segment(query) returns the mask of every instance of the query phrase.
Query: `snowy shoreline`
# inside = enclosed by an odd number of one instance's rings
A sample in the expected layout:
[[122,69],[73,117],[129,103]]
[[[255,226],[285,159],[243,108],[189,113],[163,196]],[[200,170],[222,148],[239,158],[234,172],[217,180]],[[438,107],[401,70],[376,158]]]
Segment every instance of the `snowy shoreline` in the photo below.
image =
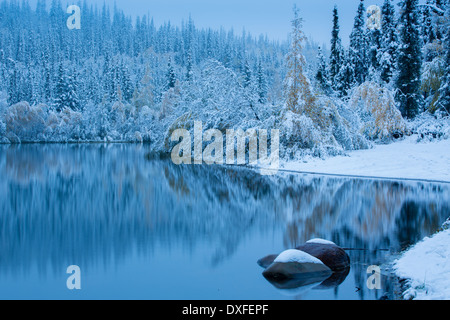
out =
[[412,135],[400,141],[384,145],[375,145],[373,149],[351,151],[345,156],[337,156],[324,159],[316,158],[312,158],[305,159],[301,162],[295,162],[285,161],[281,163],[280,170],[293,172],[321,174],[383,179],[416,180],[443,183],[450,183],[450,139],[431,142],[417,142],[417,135]]
[[392,269],[395,275],[401,279],[405,279],[407,287],[403,293],[403,298],[410,300],[450,300],[450,229],[447,229],[425,238],[404,252],[401,257],[393,262]]

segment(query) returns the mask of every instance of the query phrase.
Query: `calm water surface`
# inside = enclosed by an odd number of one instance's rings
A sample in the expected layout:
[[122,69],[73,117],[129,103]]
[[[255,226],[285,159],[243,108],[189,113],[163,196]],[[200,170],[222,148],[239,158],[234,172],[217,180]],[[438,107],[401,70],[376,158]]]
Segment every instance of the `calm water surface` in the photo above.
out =
[[[366,285],[368,265],[384,265],[393,259],[397,253],[426,236],[433,234],[450,214],[450,186],[416,182],[399,182],[280,173],[276,176],[266,177],[248,169],[210,166],[176,166],[169,161],[148,154],[146,146],[126,145],[23,145],[0,147],[0,299],[257,299],[396,299],[399,293],[395,280],[385,271],[381,290],[369,290]],[[259,258],[291,248],[317,237],[328,239],[343,247],[358,249],[348,251],[352,262],[350,271],[341,284],[332,286],[316,285],[286,289],[277,288],[262,276],[262,270],[256,263]],[[81,270],[81,290],[67,290],[68,265],[78,265]]]

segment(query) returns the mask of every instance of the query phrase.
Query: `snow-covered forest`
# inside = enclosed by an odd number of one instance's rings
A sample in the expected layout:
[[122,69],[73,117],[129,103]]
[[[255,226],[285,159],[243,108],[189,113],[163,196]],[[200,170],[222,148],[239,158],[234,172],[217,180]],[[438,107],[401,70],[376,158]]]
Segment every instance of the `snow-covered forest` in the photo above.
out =
[[440,139],[450,137],[450,0],[427,0],[425,5],[417,0],[383,1],[380,28],[367,28],[368,12],[363,0],[355,8],[356,14],[348,48],[342,45],[338,5],[328,13],[334,25],[330,33],[330,48],[321,48],[302,33],[301,7],[294,10],[291,36],[284,42],[274,42],[263,36],[256,37],[244,31],[199,29],[190,17],[179,26],[168,23],[157,27],[151,17],[145,15],[132,20],[120,8],[96,7],[85,2],[81,3],[81,28],[70,30],[67,25],[66,7],[58,0],[54,0],[47,9],[45,0],[38,0],[36,8],[31,8],[27,1],[10,1],[0,2],[0,143],[105,141],[112,142],[147,142],[156,151],[169,152],[173,144],[170,140],[171,133],[178,128],[193,130],[194,121],[202,121],[204,129],[280,129],[280,156],[286,159],[298,159],[306,155],[321,156],[341,154],[348,150],[369,148],[373,142],[388,142],[416,132],[420,139]]

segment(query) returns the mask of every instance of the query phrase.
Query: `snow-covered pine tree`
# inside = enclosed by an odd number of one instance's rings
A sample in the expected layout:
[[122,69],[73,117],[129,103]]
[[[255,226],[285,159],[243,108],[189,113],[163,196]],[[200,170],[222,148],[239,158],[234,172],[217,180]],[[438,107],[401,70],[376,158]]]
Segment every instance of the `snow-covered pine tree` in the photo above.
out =
[[153,107],[154,102],[154,98],[153,91],[154,89],[151,69],[148,65],[144,76],[140,82],[140,87],[135,89],[133,96],[133,103],[137,110],[139,111],[145,106],[149,107]]
[[340,97],[345,97],[350,94],[351,88],[356,84],[355,77],[355,73],[353,64],[349,56],[349,52],[344,52],[342,59],[342,63],[339,74],[336,77],[337,90]]
[[189,49],[187,58],[186,69],[186,80],[187,82],[191,82],[193,79],[193,68],[192,53],[190,49]]
[[174,69],[172,63],[172,59],[170,56],[169,58],[167,72],[167,82],[166,89],[170,89],[175,87],[176,81],[176,77]]
[[77,92],[77,82],[76,77],[74,72],[67,74],[67,91],[65,95],[66,100],[65,102],[65,106],[68,107],[74,111],[78,110],[80,106],[79,100]]
[[419,31],[419,23],[418,0],[402,0],[399,4],[401,9],[400,16],[400,44],[397,65],[398,73],[396,81],[396,100],[399,104],[399,108],[403,116],[410,119],[414,118],[419,113],[423,99],[420,92],[421,80],[421,68],[422,64],[421,49],[421,41]]
[[445,62],[446,69],[443,78],[442,76],[441,86],[439,90],[438,106],[443,107],[450,114],[450,1],[447,1],[446,5],[445,16],[447,17],[446,26],[447,29],[444,42]]
[[56,87],[56,96],[54,102],[54,104],[56,111],[60,112],[67,107],[75,111],[79,109],[79,99],[77,93],[77,86],[75,77],[73,73],[68,72],[61,62],[58,68],[58,81]]
[[42,56],[44,73],[43,78],[43,96],[44,100],[43,102],[47,103],[51,103],[52,91],[52,77],[50,68],[49,61],[48,53],[46,51]]
[[336,91],[338,86],[336,78],[339,73],[342,62],[343,49],[341,41],[339,34],[340,30],[339,22],[339,18],[337,6],[335,6],[333,10],[333,25],[331,43],[331,49],[329,63],[329,80],[330,78],[332,88]]
[[[424,44],[431,43],[436,39],[436,36],[433,24],[431,10],[429,6],[423,6],[421,9],[421,34],[422,40]],[[432,4],[433,0],[427,0],[427,4]]]
[[369,57],[369,77],[373,80],[378,78],[380,70],[381,64],[380,65],[381,58],[381,54],[382,34],[380,29],[374,28],[375,29],[368,30],[369,46],[368,59]]
[[367,76],[369,67],[368,54],[369,49],[366,28],[366,12],[364,4],[364,0],[361,0],[358,6],[356,17],[355,16],[353,29],[351,33],[350,38],[349,56],[354,72],[354,77],[357,84],[362,84],[365,80]]
[[104,93],[107,97],[108,100],[111,101],[115,100],[116,90],[116,84],[114,72],[114,68],[113,63],[108,52],[105,53],[104,61],[102,77],[103,79],[103,89]]
[[19,102],[20,101],[20,97],[18,85],[19,79],[17,68],[14,63],[13,68],[13,69],[10,73],[8,81],[8,94],[7,103],[11,105]]
[[381,80],[387,83],[391,81],[396,66],[397,56],[397,51],[399,46],[396,26],[395,9],[392,0],[384,0],[382,7],[382,16],[381,27],[382,37],[380,55],[379,59],[380,67],[380,74]]
[[258,64],[257,73],[257,77],[256,82],[257,80],[258,94],[258,98],[259,96],[258,102],[262,104],[264,104],[267,100],[267,94],[268,90],[266,78],[261,61],[259,61]]
[[119,76],[120,82],[119,80],[121,90],[123,95],[123,99],[126,101],[131,101],[129,100],[133,97],[134,87],[130,77],[130,73],[128,68],[124,63],[122,60],[119,67]]
[[[446,1],[448,2],[448,0],[428,0],[431,2],[432,7],[434,3],[434,6],[437,10],[434,10],[435,12],[432,13],[433,18],[434,22],[433,24],[435,29],[434,30],[435,36],[438,41],[442,41],[445,36],[445,30],[443,33],[441,28],[441,24],[445,24],[445,18],[443,19],[440,18],[445,15],[441,14],[437,14],[437,12],[435,11],[440,10],[445,12],[445,9]],[[448,15],[447,18],[448,20]]]
[[245,60],[244,71],[243,84],[244,88],[247,88],[251,86],[252,82],[252,72],[251,67],[249,63],[248,59]]
[[327,95],[331,94],[332,89],[331,88],[331,83],[329,79],[327,64],[326,60],[323,54],[322,49],[321,47],[318,47],[318,52],[317,57],[318,65],[316,75],[315,77],[318,85],[320,89],[320,91]]
[[58,67],[57,81],[56,88],[54,103],[54,108],[55,106],[56,111],[61,112],[66,106],[67,97],[66,97],[68,90],[68,85],[66,75],[66,71],[62,63],[60,63]]

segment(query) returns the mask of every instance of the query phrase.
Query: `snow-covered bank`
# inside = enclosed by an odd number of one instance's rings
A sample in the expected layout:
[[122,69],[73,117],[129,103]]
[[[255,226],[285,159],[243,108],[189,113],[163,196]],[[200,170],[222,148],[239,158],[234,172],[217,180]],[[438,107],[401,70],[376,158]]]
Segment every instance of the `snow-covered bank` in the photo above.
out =
[[407,288],[403,295],[405,299],[430,300],[450,300],[450,229],[447,229],[421,241],[404,253],[399,259],[394,262],[393,269],[396,275],[401,278],[407,280]]
[[426,180],[450,182],[450,140],[442,140],[430,142],[417,142],[417,135],[413,135],[400,141],[385,145],[375,145],[373,149],[363,150],[351,151],[345,156],[337,156],[324,159],[314,158],[310,158],[306,159],[301,162],[281,162],[281,169],[285,170],[302,172],[370,177]]

